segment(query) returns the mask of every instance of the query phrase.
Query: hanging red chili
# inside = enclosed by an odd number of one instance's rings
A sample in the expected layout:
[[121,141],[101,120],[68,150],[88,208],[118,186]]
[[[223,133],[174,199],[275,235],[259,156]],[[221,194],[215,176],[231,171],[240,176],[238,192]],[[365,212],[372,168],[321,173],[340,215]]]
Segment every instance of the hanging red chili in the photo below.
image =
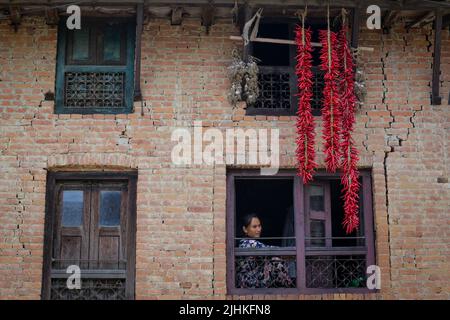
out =
[[339,94],[337,85],[337,81],[339,73],[339,61],[336,50],[337,46],[337,38],[336,33],[332,32],[329,30],[321,30],[319,36],[322,46],[320,58],[321,58],[321,70],[325,71],[324,79],[323,102],[322,114],[323,122],[323,132],[324,144],[325,162],[327,170],[331,172],[335,172],[339,166],[340,154],[340,121]]
[[358,155],[358,151],[354,145],[354,141],[352,137],[355,121],[355,109],[356,99],[354,91],[354,79],[355,79],[353,58],[347,40],[347,28],[344,18],[343,26],[339,34],[339,56],[342,60],[340,67],[340,105],[342,117],[342,140],[341,144],[342,160],[342,169],[343,173],[341,181],[343,187],[344,209],[344,215],[343,226],[347,234],[352,232],[359,227],[359,194],[360,184],[358,180],[359,174],[357,164],[359,159]]
[[315,151],[314,147],[315,141],[315,126],[311,108],[311,101],[313,94],[312,90],[313,84],[312,61],[311,30],[297,25],[295,32],[296,36],[295,39],[297,47],[297,57],[296,72],[298,79],[298,104],[296,128],[297,136],[296,142],[297,146],[296,150],[297,164],[297,174],[301,176],[305,185],[313,179],[313,172],[317,165],[315,161]]

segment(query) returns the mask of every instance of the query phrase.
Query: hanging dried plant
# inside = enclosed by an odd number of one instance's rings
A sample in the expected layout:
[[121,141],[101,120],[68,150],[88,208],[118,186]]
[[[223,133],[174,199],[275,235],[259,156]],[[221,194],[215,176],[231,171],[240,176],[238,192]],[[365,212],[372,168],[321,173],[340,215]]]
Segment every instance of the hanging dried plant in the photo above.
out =
[[228,96],[229,102],[234,106],[240,101],[242,101],[242,86],[243,80],[245,73],[245,62],[241,60],[240,55],[237,50],[233,50],[232,55],[232,62],[228,69],[228,73],[229,79],[231,83],[231,87]]
[[237,50],[233,50],[232,55],[232,62],[228,69],[229,78],[231,83],[231,87],[228,96],[229,102],[234,106],[240,101],[244,101],[248,104],[252,104],[255,103],[259,95],[258,80],[258,74],[259,70],[257,64],[256,58],[250,56],[247,62],[243,61],[240,54]]
[[256,59],[250,55],[249,60],[246,64],[246,73],[244,78],[244,82],[243,99],[250,105],[255,103],[259,95],[258,78],[258,74],[259,70]]

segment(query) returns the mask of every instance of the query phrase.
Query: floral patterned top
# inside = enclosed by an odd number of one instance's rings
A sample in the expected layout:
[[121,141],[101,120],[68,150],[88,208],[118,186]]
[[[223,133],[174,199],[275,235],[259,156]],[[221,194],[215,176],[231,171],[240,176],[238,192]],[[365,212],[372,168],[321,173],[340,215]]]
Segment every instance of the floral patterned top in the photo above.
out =
[[241,239],[239,243],[239,248],[269,248],[274,246],[269,246],[257,240],[251,239]]
[[[237,266],[236,271],[237,288],[288,288],[295,287],[295,281],[293,281],[289,275],[288,265],[286,261],[277,257],[256,255],[254,256],[240,256],[236,257],[236,262]],[[251,239],[242,239],[239,243],[239,248],[274,248],[274,246],[265,245],[265,244],[257,240]]]

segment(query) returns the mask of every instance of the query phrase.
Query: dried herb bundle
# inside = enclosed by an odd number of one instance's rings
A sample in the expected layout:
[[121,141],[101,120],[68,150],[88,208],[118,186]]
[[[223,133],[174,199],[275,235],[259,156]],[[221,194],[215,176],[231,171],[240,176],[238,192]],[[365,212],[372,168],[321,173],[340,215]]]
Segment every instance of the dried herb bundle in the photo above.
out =
[[232,54],[232,63],[228,68],[231,85],[230,91],[228,95],[229,102],[234,106],[240,101],[245,101],[249,105],[255,103],[259,95],[258,80],[258,73],[259,71],[256,58],[249,56],[248,62],[243,61],[238,51],[234,50]]

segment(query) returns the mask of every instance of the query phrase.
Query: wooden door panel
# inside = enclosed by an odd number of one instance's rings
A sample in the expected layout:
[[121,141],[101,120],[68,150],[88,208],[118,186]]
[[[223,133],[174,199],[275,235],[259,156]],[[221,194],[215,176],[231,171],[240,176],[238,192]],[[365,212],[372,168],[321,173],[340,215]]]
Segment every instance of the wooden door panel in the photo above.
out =
[[98,268],[115,269],[125,269],[126,265],[123,262],[126,256],[126,249],[127,239],[126,235],[127,217],[126,213],[127,207],[127,190],[126,184],[110,184],[101,183],[93,185],[92,190],[91,221],[91,231],[90,252],[91,260],[95,263]]
[[320,182],[316,181],[306,187],[305,198],[306,215],[305,232],[306,237],[317,237],[317,239],[311,239],[306,243],[307,247],[332,247],[331,217],[330,190],[329,182],[323,181]]
[[60,268],[65,268],[69,265],[75,264],[79,265],[82,258],[82,236],[61,236],[61,248],[60,255],[61,263],[59,263]]
[[70,265],[74,264],[83,267],[84,261],[88,259],[89,235],[90,189],[84,184],[64,184],[62,183],[57,186],[57,203],[56,207],[57,216],[55,220],[55,232],[54,259],[54,268],[63,269]]
[[98,259],[100,262],[98,267],[105,269],[116,269],[120,268],[120,236],[99,236],[99,254]]

